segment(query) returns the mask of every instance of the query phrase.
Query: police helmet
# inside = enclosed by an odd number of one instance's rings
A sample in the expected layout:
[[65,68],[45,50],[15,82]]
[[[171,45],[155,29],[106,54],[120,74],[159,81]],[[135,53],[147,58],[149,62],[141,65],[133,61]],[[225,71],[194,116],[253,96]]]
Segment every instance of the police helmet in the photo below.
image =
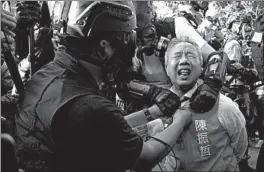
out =
[[[120,1],[116,2],[100,1],[56,1],[55,3],[51,4],[50,8],[52,8],[53,14],[52,12],[54,34],[58,40],[59,44],[63,45],[69,49],[73,47],[76,49],[74,54],[82,53],[79,57],[83,56],[87,56],[88,53],[86,52],[87,44],[93,44],[92,40],[95,36],[102,35],[102,33],[124,33],[128,33],[130,42],[128,43],[132,52],[133,46],[132,49],[130,45],[136,46],[134,44],[136,35],[133,31],[136,27],[136,18],[134,6],[131,1]],[[85,48],[81,46],[85,44]],[[88,57],[85,59],[89,61]],[[133,55],[133,52],[129,53]],[[98,64],[102,64],[100,61]]]
[[130,32],[136,28],[136,23],[135,10],[132,2],[130,1],[106,2],[108,1],[57,1],[53,6],[53,13],[52,15],[54,26],[55,31],[57,31],[61,34],[65,34],[76,37],[90,37],[95,33],[99,33],[105,31]]
[[[130,60],[132,64],[132,57],[134,56],[136,47],[136,32],[133,30],[136,29],[136,18],[134,4],[130,1],[120,1],[116,2],[100,1],[57,1],[49,7],[53,9],[52,16],[53,20],[55,36],[58,40],[59,44],[65,47],[68,52],[73,56],[100,67],[106,69],[111,73],[115,69],[124,68],[130,65]],[[98,39],[104,39],[104,36],[112,37],[116,37],[115,45],[118,51],[115,51],[115,55],[112,59],[105,58],[101,58],[91,55],[90,47],[98,45],[93,41],[101,41]]]

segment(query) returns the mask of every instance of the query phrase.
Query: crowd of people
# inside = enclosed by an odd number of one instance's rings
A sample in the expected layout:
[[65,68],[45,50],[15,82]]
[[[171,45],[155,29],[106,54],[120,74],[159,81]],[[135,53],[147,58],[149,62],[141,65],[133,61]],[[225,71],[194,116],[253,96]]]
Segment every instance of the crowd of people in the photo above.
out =
[[[4,151],[2,157],[3,171],[47,172],[128,171],[226,171],[259,172],[264,171],[263,163],[264,159],[264,87],[263,83],[264,47],[264,24],[258,21],[264,20],[264,14],[258,16],[255,27],[249,16],[231,18],[225,23],[219,22],[219,13],[216,3],[203,1],[187,1],[180,4],[177,13],[170,17],[158,17],[151,1],[23,1],[15,2],[2,0],[1,19],[1,137]],[[250,141],[257,138],[258,142],[255,147],[260,149],[256,169],[251,168],[248,163],[250,157],[249,153]]]

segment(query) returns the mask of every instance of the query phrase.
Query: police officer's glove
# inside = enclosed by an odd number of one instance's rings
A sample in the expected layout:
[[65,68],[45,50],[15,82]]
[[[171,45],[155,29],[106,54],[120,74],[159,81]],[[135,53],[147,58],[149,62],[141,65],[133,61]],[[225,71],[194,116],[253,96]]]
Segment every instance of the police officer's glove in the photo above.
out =
[[202,85],[199,86],[192,96],[190,100],[190,106],[192,110],[198,113],[203,113],[207,112],[212,109],[216,102],[220,91],[222,86],[222,84],[220,80],[215,79],[207,78]]
[[170,91],[166,89],[155,86],[150,86],[150,88],[146,95],[147,100],[151,101],[150,102],[150,104],[156,104],[166,117],[171,117],[180,106],[181,102],[180,103],[180,99],[177,95]]
[[21,1],[17,3],[16,2],[16,7],[17,7],[16,11],[18,23],[17,25],[18,29],[25,29],[32,26],[37,22],[39,21],[40,13],[40,4],[37,2],[39,1]]
[[253,83],[259,80],[259,77],[256,69],[249,68],[245,68],[244,72],[243,70],[243,76],[245,77],[245,81],[246,79],[248,83]]
[[236,74],[243,75],[245,71],[245,68],[239,63],[232,63],[234,64],[230,64],[229,70],[232,74]]

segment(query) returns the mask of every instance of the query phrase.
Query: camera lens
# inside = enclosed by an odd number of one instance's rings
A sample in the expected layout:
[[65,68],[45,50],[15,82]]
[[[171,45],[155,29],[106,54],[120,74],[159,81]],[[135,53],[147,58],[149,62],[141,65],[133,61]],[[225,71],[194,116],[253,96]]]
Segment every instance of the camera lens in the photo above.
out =
[[155,54],[161,57],[162,56],[164,55],[167,49],[168,45],[170,41],[170,39],[160,36],[162,37],[156,37],[154,41],[153,42],[152,46],[155,50]]

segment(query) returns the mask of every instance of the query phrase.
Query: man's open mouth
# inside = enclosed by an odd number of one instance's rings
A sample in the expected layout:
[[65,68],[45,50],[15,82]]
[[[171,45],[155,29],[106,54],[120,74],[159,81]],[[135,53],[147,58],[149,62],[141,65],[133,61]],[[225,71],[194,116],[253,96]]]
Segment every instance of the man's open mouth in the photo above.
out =
[[178,75],[183,76],[189,76],[191,71],[190,69],[181,69],[179,70],[178,71]]

